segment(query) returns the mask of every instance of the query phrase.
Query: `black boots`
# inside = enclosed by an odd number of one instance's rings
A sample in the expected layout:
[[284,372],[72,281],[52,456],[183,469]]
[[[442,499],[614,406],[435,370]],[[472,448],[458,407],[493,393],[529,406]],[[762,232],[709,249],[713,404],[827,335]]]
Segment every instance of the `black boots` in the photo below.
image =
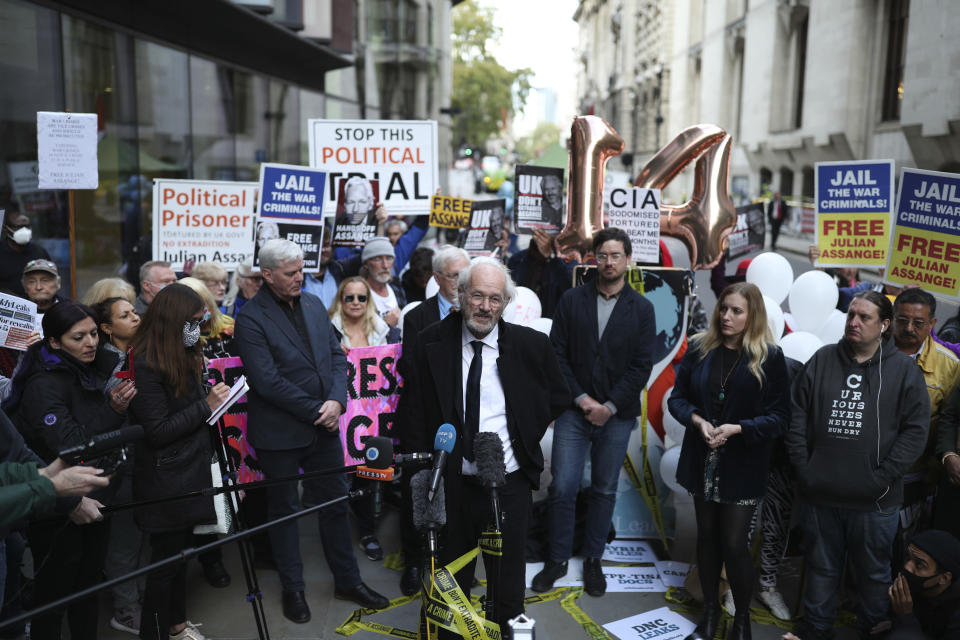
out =
[[716,633],[721,615],[721,608],[718,601],[715,600],[711,602],[705,602],[702,618],[693,632],[683,640],[711,640]]
[[737,609],[733,622],[727,635],[727,640],[751,640],[751,631],[749,611],[741,611]]

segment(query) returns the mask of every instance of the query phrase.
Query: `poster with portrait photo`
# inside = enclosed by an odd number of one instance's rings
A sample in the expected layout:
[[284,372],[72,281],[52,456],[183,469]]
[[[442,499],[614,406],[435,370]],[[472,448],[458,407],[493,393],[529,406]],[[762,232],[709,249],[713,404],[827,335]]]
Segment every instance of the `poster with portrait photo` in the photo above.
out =
[[274,219],[258,218],[256,222],[253,261],[253,267],[260,268],[259,253],[268,240],[279,238],[286,239],[298,244],[303,252],[303,272],[308,273],[315,273],[320,271],[320,255],[325,225],[306,224],[297,222],[285,222]]
[[563,188],[564,170],[560,168],[546,167],[530,165],[516,165],[516,190],[515,207],[516,233],[532,235],[534,229],[541,229],[552,235],[558,234],[563,227],[565,202]]
[[478,256],[488,256],[493,253],[504,229],[506,203],[505,199],[494,199],[490,200],[474,201],[471,211],[470,225],[462,237],[462,247],[471,257]]
[[376,208],[379,201],[378,180],[371,180],[358,175],[339,181],[337,205],[332,246],[339,247],[362,248],[366,241],[376,236],[377,230]]
[[737,208],[737,225],[728,237],[727,261],[750,252],[763,249],[766,229],[764,207],[762,203],[751,203]]

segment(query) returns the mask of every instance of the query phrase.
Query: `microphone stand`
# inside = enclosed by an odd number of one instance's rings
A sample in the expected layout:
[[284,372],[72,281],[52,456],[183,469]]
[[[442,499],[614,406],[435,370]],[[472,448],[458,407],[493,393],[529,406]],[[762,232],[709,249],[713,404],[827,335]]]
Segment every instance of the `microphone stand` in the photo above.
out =
[[493,576],[489,576],[487,582],[486,598],[483,607],[486,619],[496,623],[498,619],[497,591],[500,587],[502,556],[502,518],[497,491],[497,486],[488,487],[493,515],[493,532],[499,534],[501,546],[499,555],[492,555],[491,562],[493,569]]

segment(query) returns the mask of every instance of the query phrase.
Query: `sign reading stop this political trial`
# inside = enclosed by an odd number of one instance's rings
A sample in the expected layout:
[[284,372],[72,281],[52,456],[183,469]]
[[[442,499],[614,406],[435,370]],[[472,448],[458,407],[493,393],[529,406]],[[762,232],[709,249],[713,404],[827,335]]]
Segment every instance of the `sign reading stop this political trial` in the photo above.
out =
[[257,201],[258,182],[206,181],[170,179],[155,179],[153,189],[153,220],[152,231],[153,259],[170,262],[173,270],[182,271],[185,261],[204,262],[210,261],[220,263],[230,272],[240,264],[250,262],[253,257],[253,239],[254,217]]
[[392,432],[398,402],[403,384],[396,365],[401,353],[401,344],[389,344],[381,346],[351,348],[347,354],[347,408],[340,418],[340,436],[343,449],[345,466],[363,464],[365,447],[361,440],[364,436],[396,437]]
[[897,201],[895,224],[890,244],[885,281],[899,285],[916,284],[937,296],[960,300],[960,174],[905,168],[901,171],[900,190]]
[[820,251],[820,256],[816,264],[820,267],[876,267],[885,265],[890,232],[893,195],[893,160],[870,160],[868,161],[822,162],[816,164],[815,196],[816,208],[816,243]]
[[326,196],[324,200],[324,214],[330,216],[335,215],[337,187],[341,179],[357,176],[379,181],[380,189],[379,199],[386,205],[389,214],[429,214],[429,200],[439,185],[437,157],[437,123],[432,121],[374,120],[333,120],[309,119],[308,134],[310,166],[327,172]]

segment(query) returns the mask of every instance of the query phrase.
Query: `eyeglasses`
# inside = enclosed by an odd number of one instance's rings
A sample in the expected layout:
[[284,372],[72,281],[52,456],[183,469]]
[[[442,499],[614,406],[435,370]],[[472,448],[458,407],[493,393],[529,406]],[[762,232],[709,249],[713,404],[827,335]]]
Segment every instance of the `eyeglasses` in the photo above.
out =
[[927,321],[922,319],[910,318],[902,316],[898,316],[894,319],[898,325],[902,327],[910,327],[911,325],[920,331],[924,330],[930,323]]
[[503,306],[504,302],[504,298],[498,295],[486,296],[478,292],[475,292],[468,295],[468,300],[472,306],[477,307],[482,306],[483,302],[487,301],[492,308],[499,308]]
[[596,256],[597,262],[617,262],[625,256],[621,253],[613,253],[609,254],[603,253],[597,253]]
[[440,273],[439,275],[449,281],[453,282],[457,281],[459,277],[459,273],[447,274],[449,273]]
[[355,294],[351,294],[343,296],[343,301],[346,303],[352,303],[355,299],[361,303],[365,303],[368,298],[366,295],[361,294],[353,295]]
[[206,280],[204,282],[208,288],[227,288],[229,283],[225,280]]

